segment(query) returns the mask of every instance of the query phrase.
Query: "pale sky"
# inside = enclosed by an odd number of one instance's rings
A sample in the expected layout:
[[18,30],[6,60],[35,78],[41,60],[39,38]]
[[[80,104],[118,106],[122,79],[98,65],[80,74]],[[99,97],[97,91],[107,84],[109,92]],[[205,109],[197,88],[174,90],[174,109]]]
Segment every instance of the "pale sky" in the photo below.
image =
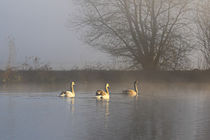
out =
[[84,44],[79,38],[79,36],[76,31],[66,26],[70,24],[69,20],[73,20],[72,16],[77,12],[73,3],[72,0],[0,0],[0,65],[0,69],[4,69],[7,64],[8,56],[8,36],[11,35],[15,38],[16,56],[16,64],[23,64],[25,57],[35,56],[40,57],[42,62],[48,63],[56,69],[69,69],[76,65],[81,66],[88,64],[97,63],[106,63],[111,61],[108,55],[100,52]]

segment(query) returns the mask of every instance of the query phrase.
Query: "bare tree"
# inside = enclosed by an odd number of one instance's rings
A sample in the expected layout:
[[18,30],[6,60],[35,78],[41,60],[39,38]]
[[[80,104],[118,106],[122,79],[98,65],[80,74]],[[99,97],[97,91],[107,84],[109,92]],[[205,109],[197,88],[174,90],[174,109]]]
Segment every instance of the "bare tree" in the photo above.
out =
[[82,0],[83,5],[82,9],[84,12],[82,17],[80,15],[79,26],[86,30],[85,39],[91,45],[114,56],[127,58],[130,62],[132,67],[138,68],[142,68],[146,70],[171,69],[177,69],[181,67],[185,61],[186,54],[190,49],[188,41],[183,35],[189,31],[185,28],[187,24],[186,14],[188,9],[189,0]]
[[209,0],[205,0],[203,1],[199,1],[198,7],[197,10],[197,22],[198,32],[197,37],[199,41],[199,44],[201,48],[201,51],[204,57],[205,61],[205,68],[210,68],[210,2]]

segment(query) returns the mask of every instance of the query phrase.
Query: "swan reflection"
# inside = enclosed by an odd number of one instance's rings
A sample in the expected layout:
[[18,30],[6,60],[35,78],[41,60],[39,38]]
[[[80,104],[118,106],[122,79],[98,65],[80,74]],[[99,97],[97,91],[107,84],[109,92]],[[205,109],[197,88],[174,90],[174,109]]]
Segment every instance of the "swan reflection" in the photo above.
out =
[[66,101],[68,105],[68,110],[69,108],[70,112],[74,113],[75,111],[75,98],[66,98]]
[[99,109],[100,107],[100,110],[103,109],[105,114],[104,115],[104,127],[107,128],[108,127],[108,123],[110,114],[109,105],[109,100],[104,100],[102,99],[98,100],[100,99],[96,99],[96,102]]

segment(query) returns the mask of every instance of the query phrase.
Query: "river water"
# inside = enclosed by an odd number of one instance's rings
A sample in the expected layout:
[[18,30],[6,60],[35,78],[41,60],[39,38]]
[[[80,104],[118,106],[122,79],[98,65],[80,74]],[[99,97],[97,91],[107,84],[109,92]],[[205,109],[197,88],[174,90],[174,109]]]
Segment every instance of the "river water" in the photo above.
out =
[[26,92],[21,90],[17,92],[13,91],[2,90],[0,94],[0,140],[205,140],[210,139],[210,94],[208,94],[208,90],[199,89],[185,89],[173,88],[172,90],[168,89],[158,90],[157,93],[146,90],[137,98],[128,97],[119,93],[112,92],[110,100],[96,100],[94,91],[90,91],[86,92],[82,91],[77,91],[75,99],[57,97],[60,91],[34,91]]

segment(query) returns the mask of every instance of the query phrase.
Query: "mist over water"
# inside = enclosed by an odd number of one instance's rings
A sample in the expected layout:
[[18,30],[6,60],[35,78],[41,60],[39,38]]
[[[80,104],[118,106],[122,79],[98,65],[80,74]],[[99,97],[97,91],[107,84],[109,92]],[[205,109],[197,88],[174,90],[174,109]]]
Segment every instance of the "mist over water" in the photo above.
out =
[[199,85],[195,84],[178,83],[174,84],[154,83],[143,83],[139,85],[140,91],[140,96],[136,98],[132,98],[121,94],[121,90],[129,88],[133,88],[132,84],[124,83],[114,83],[110,84],[111,88],[111,97],[109,101],[105,100],[99,101],[95,99],[95,89],[104,89],[104,84],[101,82],[92,84],[76,85],[76,96],[74,99],[57,97],[61,90],[68,89],[68,84],[63,84],[55,86],[37,85],[28,85],[22,86],[1,87],[0,91],[0,139],[7,140],[15,139],[18,140],[28,139],[35,140],[39,139],[52,140],[86,139],[91,140],[95,139],[104,140],[108,139],[133,140],[193,140],[204,140],[210,137],[209,131],[210,113],[209,109],[210,105],[210,95],[208,91],[208,85],[203,84]]
[[[22,0],[18,1],[10,0],[0,0],[0,15],[1,19],[0,30],[0,140],[208,140],[210,136],[210,88],[209,84],[210,66],[210,26],[209,15],[210,3],[206,0],[201,1],[175,0],[158,1],[152,0],[130,1],[100,0],[96,1],[84,0],[38,0],[34,1]],[[95,93],[99,89],[104,89],[105,83],[109,83],[111,99],[107,100],[96,100]],[[132,82],[139,78],[138,88],[140,93],[139,97],[130,97],[122,94],[123,90],[134,88]],[[63,91],[70,89],[71,80],[75,81],[76,98],[63,98],[57,96]]]

